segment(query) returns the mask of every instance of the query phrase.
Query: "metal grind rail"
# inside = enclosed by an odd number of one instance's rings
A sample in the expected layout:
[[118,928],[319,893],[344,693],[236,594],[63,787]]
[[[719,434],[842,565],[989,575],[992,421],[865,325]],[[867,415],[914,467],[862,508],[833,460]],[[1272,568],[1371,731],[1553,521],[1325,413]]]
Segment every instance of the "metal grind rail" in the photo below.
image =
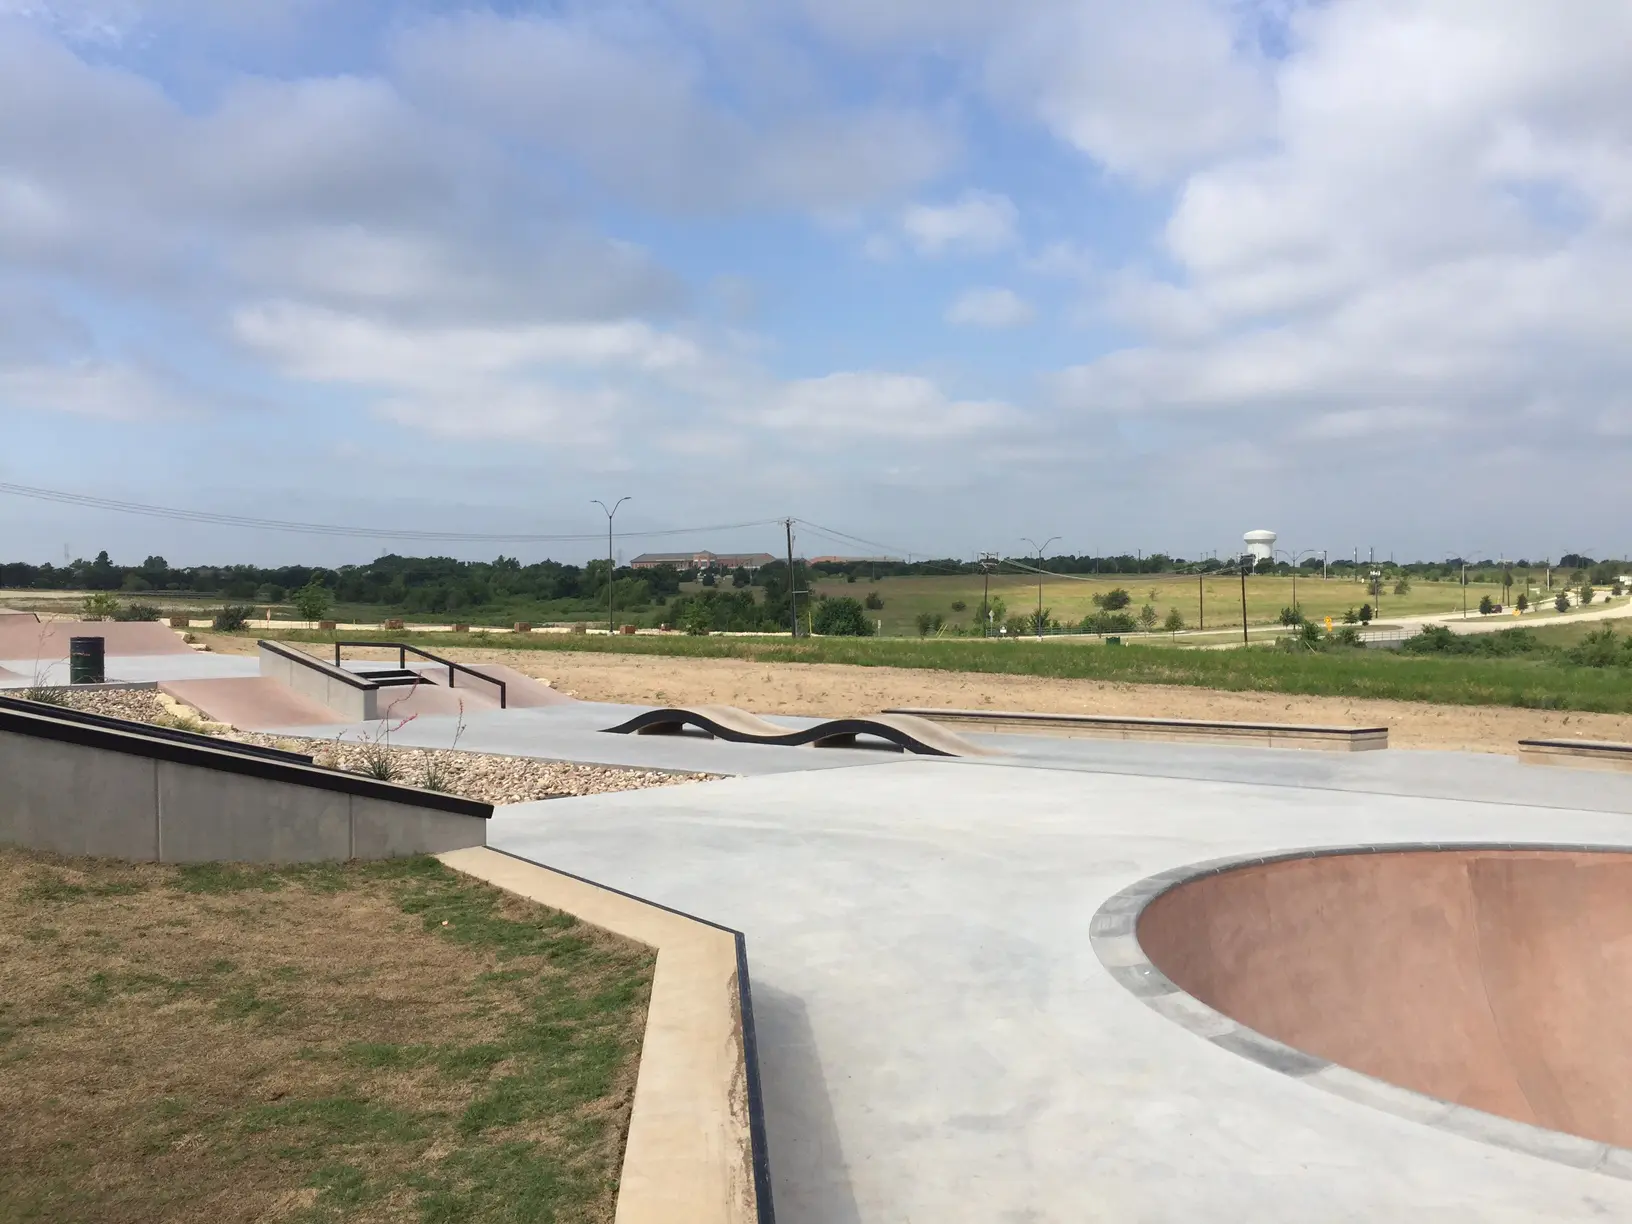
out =
[[398,668],[405,670],[407,654],[411,653],[430,662],[448,669],[448,685],[450,689],[455,687],[455,673],[462,673],[498,688],[499,708],[507,708],[507,682],[487,675],[480,671],[407,643],[382,641],[335,641],[334,646],[334,665],[340,668],[342,660],[342,648],[377,648],[396,649],[399,655]]

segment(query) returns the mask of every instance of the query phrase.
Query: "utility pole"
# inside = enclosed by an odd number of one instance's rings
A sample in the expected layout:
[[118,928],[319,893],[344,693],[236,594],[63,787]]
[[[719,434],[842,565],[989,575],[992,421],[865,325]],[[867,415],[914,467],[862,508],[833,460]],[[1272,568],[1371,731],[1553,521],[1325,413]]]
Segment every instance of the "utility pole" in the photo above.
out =
[[979,559],[983,574],[983,600],[981,618],[983,637],[989,637],[990,622],[989,601],[989,580],[991,564],[996,560],[995,554],[983,553]]
[[1247,569],[1246,564],[1246,558],[1242,558],[1238,566],[1240,572],[1241,590],[1241,601],[1243,620],[1243,644],[1248,645],[1247,603],[1246,582]]
[[1048,539],[1040,546],[1030,539],[1023,537],[1024,542],[1031,544],[1037,550],[1038,560],[1038,602],[1036,622],[1037,637],[1040,642],[1043,637],[1043,584],[1044,552],[1047,546],[1062,537],[1056,536]]
[[798,635],[797,610],[797,598],[796,583],[794,573],[794,563],[792,533],[792,526],[793,518],[784,519],[787,536],[787,558],[789,574],[789,588],[791,636],[796,639]]
[[1198,572],[1198,629],[1204,629],[1204,592],[1205,570]]
[[631,495],[620,498],[609,510],[600,499],[593,499],[593,504],[599,505],[607,515],[608,531],[608,551],[607,555],[608,565],[607,581],[608,585],[608,636],[615,634],[614,619],[613,592],[614,562],[613,545],[613,518],[617,510],[625,501],[632,500]]

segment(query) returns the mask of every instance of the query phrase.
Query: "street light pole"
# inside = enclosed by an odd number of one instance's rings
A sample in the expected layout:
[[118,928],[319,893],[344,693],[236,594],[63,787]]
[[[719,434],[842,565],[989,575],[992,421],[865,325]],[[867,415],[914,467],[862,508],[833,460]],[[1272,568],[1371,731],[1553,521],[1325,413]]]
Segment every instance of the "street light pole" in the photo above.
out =
[[1062,537],[1057,536],[1048,538],[1041,546],[1029,538],[1022,537],[1023,541],[1033,546],[1037,551],[1039,561],[1038,566],[1038,605],[1036,623],[1037,636],[1040,642],[1043,637],[1043,566],[1044,560],[1043,553],[1047,546],[1060,539]]
[[983,602],[981,616],[983,638],[989,636],[990,623],[989,600],[989,580],[991,564],[996,559],[994,554],[984,553],[979,557],[983,575]]
[[609,510],[604,502],[598,499],[592,499],[593,503],[599,505],[607,515],[608,533],[608,573],[607,577],[608,587],[608,632],[611,637],[615,632],[613,598],[614,555],[613,550],[613,518],[618,509],[625,501],[632,500],[632,496],[621,497]]

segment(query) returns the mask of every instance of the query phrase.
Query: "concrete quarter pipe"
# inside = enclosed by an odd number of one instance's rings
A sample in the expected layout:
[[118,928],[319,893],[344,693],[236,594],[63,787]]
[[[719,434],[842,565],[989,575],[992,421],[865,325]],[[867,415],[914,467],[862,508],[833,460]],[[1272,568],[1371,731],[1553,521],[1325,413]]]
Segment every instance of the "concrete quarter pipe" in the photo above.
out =
[[1448,1102],[1617,1147],[1632,1148],[1632,1031],[1625,1022],[1632,1003],[1632,854],[1589,849],[1451,848],[1295,856],[1203,874],[1160,892],[1137,914],[1136,938],[1149,960],[1172,984],[1229,1018],[1298,1051]]

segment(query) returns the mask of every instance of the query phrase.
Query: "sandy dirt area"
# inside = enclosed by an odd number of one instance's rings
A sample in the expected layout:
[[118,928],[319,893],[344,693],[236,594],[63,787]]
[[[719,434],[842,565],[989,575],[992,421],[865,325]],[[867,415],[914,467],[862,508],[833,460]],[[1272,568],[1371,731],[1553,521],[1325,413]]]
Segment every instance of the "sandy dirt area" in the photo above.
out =
[[[896,706],[976,708],[1055,713],[1091,713],[1221,720],[1388,726],[1392,747],[1511,753],[1522,738],[1555,737],[1632,741],[1632,716],[1323,697],[1003,675],[819,664],[771,664],[746,661],[554,651],[451,649],[446,654],[463,662],[504,663],[581,699],[656,705],[727,703],[758,713],[838,717],[868,714]],[[215,649],[253,651],[253,641],[210,637]]]

